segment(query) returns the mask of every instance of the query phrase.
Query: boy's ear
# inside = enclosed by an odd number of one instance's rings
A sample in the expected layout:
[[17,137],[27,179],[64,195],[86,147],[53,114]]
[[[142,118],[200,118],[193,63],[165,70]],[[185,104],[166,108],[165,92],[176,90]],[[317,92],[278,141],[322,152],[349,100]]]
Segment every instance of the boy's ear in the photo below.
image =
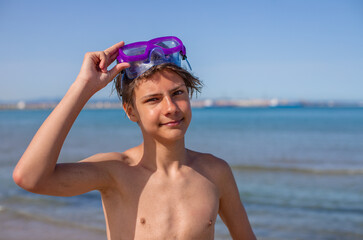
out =
[[134,122],[138,122],[138,119],[135,113],[135,111],[132,105],[130,104],[123,104],[123,108],[129,119]]

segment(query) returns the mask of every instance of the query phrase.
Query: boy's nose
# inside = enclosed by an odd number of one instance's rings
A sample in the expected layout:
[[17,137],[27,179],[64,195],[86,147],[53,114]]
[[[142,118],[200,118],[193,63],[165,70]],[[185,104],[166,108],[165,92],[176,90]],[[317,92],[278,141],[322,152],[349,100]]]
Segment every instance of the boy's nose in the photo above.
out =
[[178,111],[178,107],[175,103],[171,97],[168,96],[164,98],[164,109],[165,115],[170,114],[176,113]]

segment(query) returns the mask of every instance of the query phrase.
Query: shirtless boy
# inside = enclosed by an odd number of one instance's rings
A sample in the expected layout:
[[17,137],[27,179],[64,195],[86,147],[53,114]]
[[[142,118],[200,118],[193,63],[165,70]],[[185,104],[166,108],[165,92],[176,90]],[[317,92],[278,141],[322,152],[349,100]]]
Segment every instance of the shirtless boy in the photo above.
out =
[[[18,163],[13,174],[14,181],[23,188],[34,193],[58,196],[73,196],[96,190],[100,191],[106,222],[108,240],[133,239],[182,239],[186,240],[197,239],[214,239],[214,226],[218,213],[227,226],[233,239],[256,239],[240,199],[237,187],[229,165],[224,161],[209,154],[199,153],[185,148],[184,137],[191,119],[191,109],[189,96],[193,90],[198,90],[199,81],[185,70],[177,66],[180,62],[168,59],[168,46],[160,44],[160,48],[152,44],[157,50],[153,53],[148,53],[150,69],[142,73],[141,64],[133,66],[132,61],[119,63],[109,70],[106,68],[117,58],[122,60],[121,52],[127,49],[119,50],[125,44],[121,42],[103,51],[86,53],[79,75],[62,100],[41,126]],[[114,152],[97,154],[75,163],[57,163],[60,151],[67,135],[80,112],[90,98],[114,79],[122,70],[123,82],[118,81],[117,89],[122,96],[124,109],[130,120],[138,123],[143,135],[143,143],[122,153]],[[177,40],[173,38],[164,43],[168,44]],[[176,54],[185,54],[185,49],[183,45],[183,50]],[[138,75],[132,80],[133,74]],[[163,50],[166,56],[161,56]]]

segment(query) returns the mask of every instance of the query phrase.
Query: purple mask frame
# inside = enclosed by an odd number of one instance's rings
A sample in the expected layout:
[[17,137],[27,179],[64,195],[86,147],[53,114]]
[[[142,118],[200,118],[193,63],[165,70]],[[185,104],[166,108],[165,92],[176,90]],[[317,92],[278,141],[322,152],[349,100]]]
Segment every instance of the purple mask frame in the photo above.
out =
[[[144,60],[149,58],[149,53],[155,48],[161,48],[166,56],[167,55],[177,52],[181,52],[181,53],[184,59],[186,56],[186,49],[182,42],[179,38],[172,36],[167,36],[165,37],[161,37],[152,39],[148,41],[142,41],[129,44],[128,44],[124,46],[119,49],[119,55],[116,59],[120,62],[132,62]],[[141,47],[145,47],[145,49],[144,53],[132,56],[129,56],[124,53],[124,50],[135,48],[143,48]],[[178,43],[178,46],[171,48],[165,48],[155,44],[166,41],[170,41],[170,40],[174,41]]]

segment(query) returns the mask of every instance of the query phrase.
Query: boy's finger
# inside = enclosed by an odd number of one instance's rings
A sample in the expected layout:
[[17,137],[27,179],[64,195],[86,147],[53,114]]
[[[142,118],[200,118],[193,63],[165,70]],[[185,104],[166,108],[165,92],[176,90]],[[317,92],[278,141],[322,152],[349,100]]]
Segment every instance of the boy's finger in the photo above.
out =
[[112,46],[104,51],[106,55],[112,55],[116,52],[117,54],[119,47],[120,49],[123,45],[124,47],[124,41],[122,41]]
[[122,70],[127,68],[130,67],[130,64],[125,62],[124,63],[120,63],[113,67],[109,72],[110,77],[110,81],[115,78],[117,74],[119,74]]
[[124,42],[122,41],[120,42],[105,50],[104,52],[107,58],[106,64],[107,64],[106,68],[107,67],[114,61],[118,55],[118,51],[120,47],[121,48],[124,44]]
[[99,56],[100,61],[99,63],[99,67],[101,70],[101,71],[105,73],[106,71],[107,73],[107,68],[106,63],[107,61],[107,57],[104,52],[100,52],[98,58]]
[[108,56],[107,62],[107,66],[109,66],[111,63],[115,61],[116,57],[118,56],[118,52],[117,52],[113,53],[113,54]]

